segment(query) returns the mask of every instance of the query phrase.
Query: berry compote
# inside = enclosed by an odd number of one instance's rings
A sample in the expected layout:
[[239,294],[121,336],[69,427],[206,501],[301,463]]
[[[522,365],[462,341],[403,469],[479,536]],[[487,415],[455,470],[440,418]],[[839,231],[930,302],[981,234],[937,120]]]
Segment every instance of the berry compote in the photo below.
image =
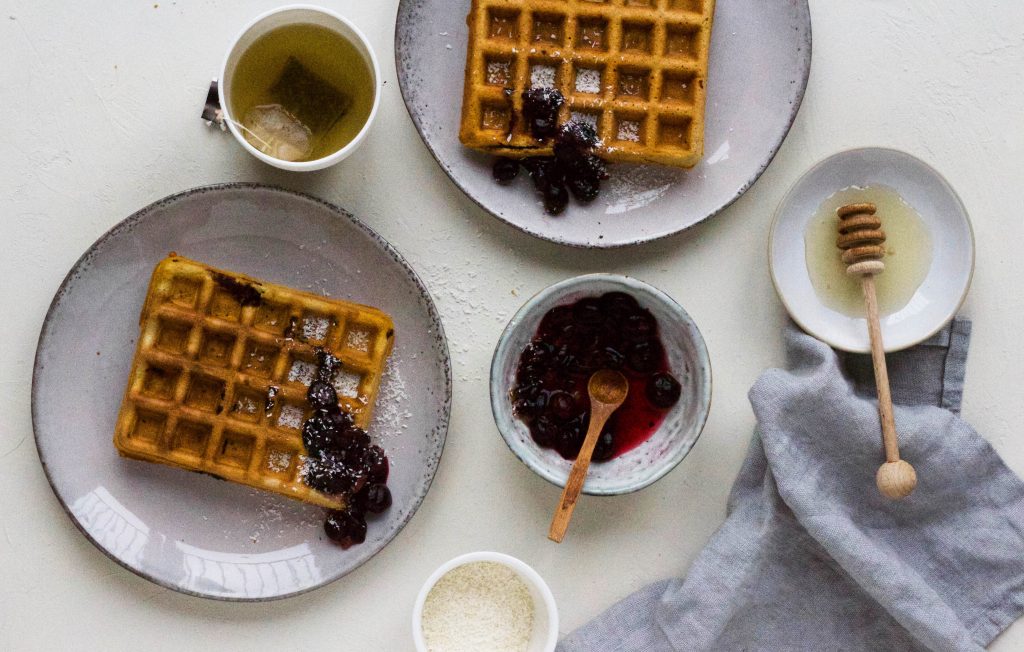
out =
[[541,446],[553,448],[566,459],[574,459],[579,453],[589,422],[590,413],[587,386],[590,376],[599,369],[619,369],[627,378],[630,386],[626,401],[612,416],[603,430],[593,455],[594,461],[605,461],[629,451],[645,441],[657,430],[668,412],[680,400],[681,384],[671,375],[656,318],[630,295],[622,292],[611,292],[553,308],[544,316],[532,341],[521,353],[511,394],[515,414],[527,424],[534,440]]
[[391,504],[391,494],[386,484],[389,473],[389,462],[382,448],[373,444],[365,431],[354,425],[351,416],[340,408],[337,392],[332,382],[341,362],[332,354],[322,349],[317,351],[318,365],[316,375],[307,392],[307,400],[314,413],[303,423],[302,436],[307,455],[304,470],[304,482],[313,489],[328,494],[343,494],[349,497],[345,509],[329,511],[324,530],[330,538],[345,548],[364,542],[366,535],[366,513],[383,513]]

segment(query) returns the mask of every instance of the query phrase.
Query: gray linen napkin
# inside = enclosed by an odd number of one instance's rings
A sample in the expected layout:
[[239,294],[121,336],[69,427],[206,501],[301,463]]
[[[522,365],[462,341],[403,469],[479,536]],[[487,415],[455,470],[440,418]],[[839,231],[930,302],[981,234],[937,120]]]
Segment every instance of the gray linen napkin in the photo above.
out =
[[989,444],[955,414],[959,411],[971,322],[958,320],[922,346],[888,356],[902,455],[916,467],[920,481],[913,496],[895,503],[879,497],[873,476],[881,461],[880,434],[869,358],[839,354],[791,325],[786,334],[788,368],[765,371],[749,393],[758,424],[748,456],[730,495],[727,519],[694,562],[686,578],[658,582],[631,595],[560,642],[558,652],[674,652],[704,650],[980,650],[1024,611],[1024,485],[1004,464]]

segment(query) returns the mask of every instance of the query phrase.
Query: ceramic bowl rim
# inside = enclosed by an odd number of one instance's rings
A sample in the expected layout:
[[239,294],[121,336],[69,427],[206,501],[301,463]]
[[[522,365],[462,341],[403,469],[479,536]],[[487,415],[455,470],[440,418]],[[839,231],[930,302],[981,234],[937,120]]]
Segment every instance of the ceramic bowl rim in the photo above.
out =
[[682,306],[663,291],[643,281],[626,275],[610,273],[589,273],[568,278],[548,286],[533,295],[517,311],[503,330],[492,356],[489,378],[492,415],[499,433],[509,450],[525,465],[542,478],[558,487],[564,487],[567,478],[546,467],[534,464],[522,454],[514,433],[509,432],[500,419],[503,402],[509,401],[501,368],[506,357],[517,353],[508,348],[513,335],[525,319],[535,313],[542,302],[551,296],[598,282],[607,282],[621,286],[624,290],[639,292],[663,304],[684,328],[685,336],[693,344],[700,367],[693,375],[701,381],[698,395],[700,403],[694,427],[696,434],[688,446],[681,447],[670,455],[661,458],[650,467],[655,471],[637,483],[619,488],[594,488],[584,485],[583,494],[598,496],[623,495],[639,491],[655,483],[674,469],[687,456],[699,439],[707,423],[712,402],[713,374],[711,361],[703,335],[694,321]]

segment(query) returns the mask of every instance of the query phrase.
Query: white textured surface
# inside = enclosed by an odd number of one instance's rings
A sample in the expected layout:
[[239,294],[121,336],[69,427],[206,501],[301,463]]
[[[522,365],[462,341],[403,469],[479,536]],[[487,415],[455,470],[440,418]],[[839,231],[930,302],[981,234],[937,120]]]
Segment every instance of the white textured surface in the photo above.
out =
[[[976,319],[964,413],[1018,473],[1024,473],[1023,408],[1019,394],[1024,378],[1019,341],[1024,305],[1016,280],[1023,276],[1020,170],[1024,167],[1023,104],[1024,4],[1006,1],[892,3],[884,0],[813,0],[815,59],[804,108],[777,159],[754,188],[723,215],[683,236],[619,252],[571,252],[518,233],[484,214],[453,187],[422,146],[401,103],[391,53],[396,0],[326,2],[364,28],[380,56],[386,84],[378,123],[362,149],[336,168],[299,177],[272,169],[249,157],[229,136],[207,129],[197,116],[208,83],[233,35],[246,20],[280,0],[132,3],[0,2],[0,134],[0,223],[4,237],[0,289],[6,310],[0,359],[0,459],[0,649],[104,648],[321,649],[409,650],[411,607],[422,581],[441,563],[467,550],[494,549],[523,558],[546,578],[559,602],[565,631],[648,581],[683,572],[723,517],[727,492],[743,458],[753,423],[745,391],[764,367],[782,363],[778,330],[785,316],[769,282],[764,252],[770,217],[786,189],[810,164],[844,147],[882,145],[904,149],[935,165],[957,189],[975,220],[979,266],[966,312]],[[406,530],[379,556],[345,579],[306,596],[268,604],[224,604],[186,597],[150,584],[113,564],[79,535],[50,492],[33,446],[29,408],[32,356],[46,307],[66,271],[89,245],[114,223],[155,199],[191,186],[230,180],[264,181],[309,192],[345,206],[390,240],[419,271],[435,295],[450,339],[456,384],[451,433],[432,492]],[[562,547],[545,540],[546,527],[559,493],[512,458],[492,426],[485,382],[492,349],[507,319],[529,294],[569,275],[616,270],[649,281],[678,299],[702,328],[714,364],[715,396],[708,428],[690,456],[666,479],[635,496],[583,501]],[[1000,652],[1024,648],[1024,625],[1016,625],[992,647]]]

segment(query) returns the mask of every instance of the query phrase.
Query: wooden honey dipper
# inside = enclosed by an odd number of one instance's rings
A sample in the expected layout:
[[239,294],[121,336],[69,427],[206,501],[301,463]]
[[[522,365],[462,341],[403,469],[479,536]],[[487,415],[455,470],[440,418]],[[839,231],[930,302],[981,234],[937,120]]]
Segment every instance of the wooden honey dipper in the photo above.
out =
[[884,271],[885,242],[886,236],[873,203],[857,203],[840,207],[836,212],[839,218],[837,246],[843,251],[842,260],[847,266],[847,275],[861,277],[863,294],[865,301],[873,364],[879,403],[878,407],[881,424],[886,461],[879,468],[876,478],[878,489],[885,496],[892,499],[901,499],[912,493],[918,481],[914,468],[900,457],[882,335],[879,320],[879,311],[874,277]]

